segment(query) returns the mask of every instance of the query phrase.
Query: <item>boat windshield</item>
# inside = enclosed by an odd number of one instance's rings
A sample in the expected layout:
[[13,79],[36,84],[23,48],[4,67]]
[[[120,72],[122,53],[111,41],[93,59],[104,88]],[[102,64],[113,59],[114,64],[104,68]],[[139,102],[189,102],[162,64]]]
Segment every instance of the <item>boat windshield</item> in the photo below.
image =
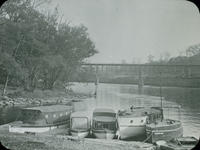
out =
[[102,129],[115,130],[116,128],[116,122],[105,122],[107,123],[104,122],[94,121],[94,126],[93,124],[94,129]]
[[92,116],[103,116],[112,117],[116,117],[116,113],[112,113],[104,112],[96,112],[92,114],[94,115]]
[[89,127],[88,123],[88,119],[86,118],[77,118],[79,117],[75,118],[76,117],[72,118],[71,119],[71,128],[74,129],[88,129],[89,128],[88,125]]

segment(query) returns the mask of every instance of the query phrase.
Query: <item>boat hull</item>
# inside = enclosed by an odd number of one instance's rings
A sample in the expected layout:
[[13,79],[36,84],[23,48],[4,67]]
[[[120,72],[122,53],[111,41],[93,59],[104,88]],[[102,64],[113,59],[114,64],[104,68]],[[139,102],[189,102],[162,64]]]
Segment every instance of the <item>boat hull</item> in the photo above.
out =
[[94,130],[92,132],[95,137],[99,139],[113,139],[115,137],[116,133],[113,131],[106,131],[104,130],[100,131]]
[[64,128],[67,126],[62,124],[61,125],[57,125],[45,126],[30,126],[32,125],[28,126],[26,126],[20,125],[22,126],[18,125],[9,125],[9,132],[18,133],[41,133],[50,131],[54,129],[60,128]]
[[70,131],[71,135],[74,136],[78,137],[83,138],[87,137],[89,135],[89,131]]
[[145,133],[146,121],[147,117],[145,116],[142,116],[138,117],[127,117],[129,118],[123,117],[119,117],[118,120],[119,129],[118,130],[118,138],[122,139],[137,138],[144,136],[145,136],[146,131]]
[[152,129],[152,126],[147,125],[146,128],[146,134],[148,138],[149,136],[149,142],[154,143],[157,141],[162,140],[169,141],[176,138],[184,136],[183,135],[183,128],[181,122],[178,121],[173,124],[171,124],[164,126],[156,127],[156,124]]
[[134,126],[134,125],[132,126],[124,126],[119,128],[119,138],[122,139],[136,138],[138,137],[145,136],[145,125],[138,126]]
[[57,126],[43,127],[22,127],[18,126],[20,127],[14,126],[9,126],[9,132],[20,133],[41,133],[45,132],[58,128]]

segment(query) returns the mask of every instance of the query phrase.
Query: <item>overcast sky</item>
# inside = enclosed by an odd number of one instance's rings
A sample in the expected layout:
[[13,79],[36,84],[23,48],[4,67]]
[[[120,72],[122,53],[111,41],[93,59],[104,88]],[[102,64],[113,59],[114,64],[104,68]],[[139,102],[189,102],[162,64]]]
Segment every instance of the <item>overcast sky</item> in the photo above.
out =
[[63,15],[63,18],[71,22],[71,25],[78,25],[82,24],[87,27],[91,38],[94,42],[99,53],[89,59],[88,62],[99,63],[119,63],[123,60],[131,64],[133,61],[142,63],[146,61],[149,54],[153,55],[159,58],[161,54],[168,52],[173,56],[180,54],[180,52],[185,50],[188,46],[200,43],[200,15],[196,6],[184,0],[52,0],[51,7],[58,5],[59,12]]

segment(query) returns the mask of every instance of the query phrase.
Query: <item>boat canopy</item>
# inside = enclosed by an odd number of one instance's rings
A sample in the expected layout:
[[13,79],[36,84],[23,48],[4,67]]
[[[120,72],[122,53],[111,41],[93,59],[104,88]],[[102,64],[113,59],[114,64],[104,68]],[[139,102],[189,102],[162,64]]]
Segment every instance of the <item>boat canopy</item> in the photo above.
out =
[[26,111],[30,110],[35,111],[33,110],[38,111],[39,111],[43,113],[44,111],[44,113],[57,112],[65,111],[72,110],[72,106],[62,105],[52,105],[48,106],[40,106],[36,107],[24,108],[21,110],[28,110]]
[[44,121],[47,124],[54,124],[64,122],[68,119],[69,119],[69,116],[73,109],[72,106],[60,105],[51,105],[49,106],[42,106],[26,108],[23,108],[21,114],[21,120],[25,123],[33,123],[40,122],[37,124],[44,124]]
[[78,118],[84,117],[91,118],[92,114],[91,112],[87,111],[76,111],[78,112],[73,112],[70,117],[72,118],[73,117],[80,117]]
[[116,130],[117,126],[117,117],[116,113],[113,109],[105,108],[98,108],[93,111],[93,129],[96,130]]
[[[95,109],[93,112],[93,118],[96,118],[98,115],[100,118],[103,117],[109,117],[109,119],[112,118],[116,118],[116,114],[114,110],[113,109],[101,108],[97,108],[99,109]],[[103,118],[101,119],[106,119],[107,118]]]
[[107,119],[104,118],[103,120],[102,118],[100,119],[99,117],[93,120],[93,129],[96,130],[103,130],[101,129],[105,130],[104,129],[112,130],[116,130],[117,128],[116,119],[114,120],[115,119],[111,119],[111,120],[107,118]]
[[95,116],[97,117],[93,117],[93,121],[101,122],[105,122],[103,123],[108,122],[115,122],[116,120],[117,119],[113,117],[99,116]]
[[88,111],[76,111],[78,112],[74,112],[70,115],[71,123],[71,129],[74,130],[83,130],[87,129],[86,130],[90,128],[90,124],[91,116],[92,113]]
[[89,129],[90,127],[90,126],[89,122],[87,118],[72,118],[71,121],[71,129],[74,129],[72,130],[77,129]]
[[113,109],[101,108],[97,108],[99,109],[95,109],[93,112],[93,121],[104,122],[115,122],[117,118],[116,115],[115,111]]
[[92,112],[94,113],[101,112],[114,113],[116,112],[112,109],[106,108],[97,108]]

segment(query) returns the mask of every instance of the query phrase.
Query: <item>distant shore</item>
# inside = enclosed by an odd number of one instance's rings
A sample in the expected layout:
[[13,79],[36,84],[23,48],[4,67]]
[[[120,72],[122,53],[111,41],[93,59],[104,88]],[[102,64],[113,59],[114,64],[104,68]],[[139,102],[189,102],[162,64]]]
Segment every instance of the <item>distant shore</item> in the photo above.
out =
[[[143,80],[144,85],[153,86],[159,86],[161,85],[167,87],[176,87],[193,88],[200,88],[200,78],[187,78],[181,77],[183,78],[169,77],[161,78],[161,79],[158,77],[145,77]],[[122,84],[133,84],[137,85],[138,83],[138,79],[133,77],[119,77],[115,78],[103,77],[101,78],[100,76],[99,83]],[[90,78],[92,79],[88,80],[84,80],[79,82],[86,83],[94,83],[95,79]],[[160,83],[160,79],[162,82],[163,83]]]

